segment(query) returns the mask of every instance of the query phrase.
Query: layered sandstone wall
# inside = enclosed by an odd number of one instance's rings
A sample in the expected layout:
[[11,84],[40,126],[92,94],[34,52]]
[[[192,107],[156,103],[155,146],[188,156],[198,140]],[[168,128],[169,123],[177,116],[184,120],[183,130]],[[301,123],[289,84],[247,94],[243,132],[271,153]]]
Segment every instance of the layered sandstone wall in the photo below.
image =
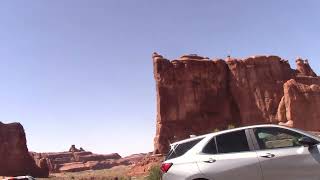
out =
[[0,176],[10,176],[27,175],[31,175],[35,177],[48,177],[49,172],[47,164],[46,159],[39,159],[38,163],[35,162],[29,153],[26,143],[26,139],[24,130],[21,124],[18,123],[4,124],[0,122]]
[[[301,119],[298,115],[288,123],[288,118],[282,114],[290,114],[290,111],[296,111],[297,106],[290,108],[284,105],[292,95],[287,95],[284,87],[285,83],[291,79],[295,79],[301,83],[306,84],[313,84],[319,81],[319,79],[309,65],[307,60],[297,59],[297,70],[292,70],[288,62],[276,56],[255,56],[244,59],[233,59],[229,57],[225,60],[219,59],[211,60],[208,58],[195,55],[186,55],[176,60],[171,61],[156,53],[153,54],[154,73],[154,77],[156,81],[157,101],[157,125],[155,141],[155,153],[167,153],[169,143],[188,137],[192,134],[197,135],[212,132],[215,128],[223,129],[232,124],[233,126],[269,123],[277,123],[281,121],[288,124],[295,120],[294,126],[309,130],[309,125],[305,125],[311,122],[317,121],[315,113],[308,119]],[[317,99],[311,99],[316,102],[309,104],[316,109]],[[298,123],[302,121],[307,121],[304,125]],[[316,89],[311,92],[317,94]]]
[[[190,133],[197,134],[210,131],[207,127],[223,127],[228,124],[238,124],[233,120],[237,120],[239,115],[237,109],[233,109],[232,97],[228,91],[228,84],[226,80],[228,77],[228,66],[223,60],[211,61],[204,59],[200,59],[176,60],[171,62],[159,56],[154,56],[154,63],[155,78],[157,82],[157,113],[157,135],[155,141],[168,143],[180,139],[188,137]],[[161,146],[156,148],[164,152]]]
[[243,60],[233,59],[226,62],[228,65],[231,78],[228,81],[231,94],[240,112],[241,117],[240,118],[241,125],[247,125],[261,123],[271,123],[276,121],[276,113],[278,105],[283,95],[283,84],[288,80],[294,76],[294,72],[290,67],[289,62],[276,56],[254,56]]

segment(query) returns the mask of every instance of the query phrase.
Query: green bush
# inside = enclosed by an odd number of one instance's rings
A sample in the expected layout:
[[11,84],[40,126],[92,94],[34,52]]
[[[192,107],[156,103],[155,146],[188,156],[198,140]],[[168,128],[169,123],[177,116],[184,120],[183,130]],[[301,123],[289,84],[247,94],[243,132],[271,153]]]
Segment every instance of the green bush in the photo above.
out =
[[146,176],[146,180],[160,180],[161,178],[161,173],[160,166],[153,166],[149,171],[149,173],[147,177]]

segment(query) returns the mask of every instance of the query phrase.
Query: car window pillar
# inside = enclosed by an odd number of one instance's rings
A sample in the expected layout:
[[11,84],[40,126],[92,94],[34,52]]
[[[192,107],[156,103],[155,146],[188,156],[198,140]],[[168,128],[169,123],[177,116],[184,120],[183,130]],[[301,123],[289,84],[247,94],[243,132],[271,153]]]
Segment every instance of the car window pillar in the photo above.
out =
[[248,130],[249,137],[250,135],[251,142],[253,146],[253,150],[258,151],[256,150],[260,150],[260,147],[257,139],[252,128],[246,130]]
[[256,149],[254,145],[253,139],[252,139],[250,131],[252,129],[245,129],[245,133],[247,138],[247,140],[249,147],[250,151],[254,151]]

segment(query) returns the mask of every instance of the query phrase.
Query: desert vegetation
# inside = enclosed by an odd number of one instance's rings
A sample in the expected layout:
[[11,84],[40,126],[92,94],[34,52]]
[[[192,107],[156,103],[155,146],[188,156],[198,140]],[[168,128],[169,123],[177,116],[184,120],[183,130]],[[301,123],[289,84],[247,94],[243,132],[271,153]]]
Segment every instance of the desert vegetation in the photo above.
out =
[[148,177],[147,175],[146,180],[160,180],[161,178],[161,173],[160,166],[154,166],[149,170]]
[[160,180],[161,178],[161,173],[160,166],[155,166],[151,167],[146,176],[129,176],[127,175],[130,168],[131,167],[125,166],[118,166],[110,169],[96,170],[78,172],[58,173],[51,174],[48,178],[43,178],[40,180],[68,180],[72,179],[77,180]]
[[50,174],[49,178],[45,178],[41,180],[68,180],[72,179],[77,180],[124,180],[130,180],[132,179],[141,180],[145,178],[141,177],[131,177],[127,176],[127,173],[130,167],[126,166],[119,166],[109,169],[97,170],[93,170],[78,172],[57,173]]

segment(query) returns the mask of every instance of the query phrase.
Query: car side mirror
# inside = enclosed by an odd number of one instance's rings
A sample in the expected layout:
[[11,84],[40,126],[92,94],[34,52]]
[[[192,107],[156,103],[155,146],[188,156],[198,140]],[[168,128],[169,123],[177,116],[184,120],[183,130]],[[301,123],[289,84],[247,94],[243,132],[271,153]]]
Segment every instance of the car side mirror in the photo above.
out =
[[312,138],[304,136],[305,137],[301,137],[298,141],[301,145],[309,147],[314,146],[316,144],[317,144]]

